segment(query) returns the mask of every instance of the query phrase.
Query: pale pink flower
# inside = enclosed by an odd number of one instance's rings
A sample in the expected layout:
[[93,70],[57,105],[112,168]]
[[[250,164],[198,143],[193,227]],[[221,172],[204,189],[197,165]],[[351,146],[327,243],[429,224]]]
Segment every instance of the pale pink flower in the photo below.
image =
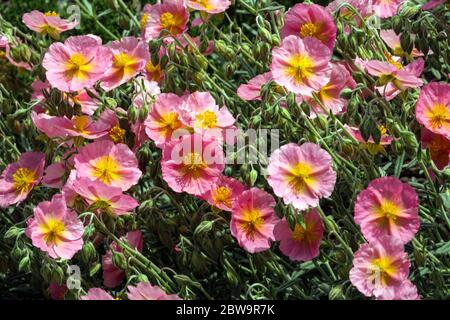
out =
[[405,0],[373,0],[372,4],[375,14],[381,18],[388,18],[393,16],[396,15],[399,5]]
[[17,204],[25,200],[30,192],[40,181],[43,174],[45,163],[45,157],[44,153],[38,152],[25,152],[20,157],[18,161],[10,164],[5,168],[0,177],[0,207],[5,208],[13,204]]
[[203,199],[213,206],[226,211],[231,211],[233,204],[236,200],[237,197],[241,195],[246,188],[242,183],[235,179],[225,176],[221,176],[211,187],[206,193],[200,196]]
[[309,96],[315,91],[319,91],[330,79],[332,68],[330,63],[331,51],[316,38],[308,37],[303,39],[292,35],[283,39],[281,46],[277,47],[272,50],[272,63],[270,67],[274,80],[278,84],[284,86],[288,90],[298,94]]
[[163,291],[160,287],[154,286],[147,282],[139,282],[136,286],[128,285],[128,291],[127,295],[129,300],[182,300],[178,295],[174,294],[168,294]]
[[410,241],[418,231],[420,224],[418,213],[418,197],[416,192],[412,187],[405,183],[394,177],[382,177],[371,181],[366,189],[360,192],[356,201],[354,211],[355,215],[354,219],[356,224],[360,225],[364,237],[369,241],[375,241],[384,235],[388,236],[397,237],[404,244]]
[[50,11],[45,13],[35,10],[26,13],[22,16],[22,20],[25,25],[30,29],[42,35],[48,34],[51,37],[55,39],[59,39],[60,33],[74,28],[80,23],[77,21],[71,21],[61,18],[55,11]]
[[369,137],[368,141],[365,141],[361,134],[359,129],[355,127],[351,127],[345,124],[344,127],[348,133],[350,133],[352,137],[364,146],[368,150],[370,154],[375,155],[380,152],[380,153],[386,154],[385,147],[391,144],[394,139],[393,137],[389,136],[387,130],[383,125],[379,125],[378,128],[381,135],[380,142],[378,143],[375,142],[372,137]]
[[204,11],[210,14],[215,14],[223,12],[227,10],[231,4],[232,3],[228,0],[186,0],[186,5],[190,8],[197,10]]
[[44,177],[43,175],[42,181],[42,185],[43,185],[50,188],[55,188],[59,189],[63,187],[64,183],[63,178],[66,173],[66,168],[62,162],[58,162],[56,163],[50,164],[45,170]]
[[101,141],[96,141],[85,146],[79,149],[79,153],[75,157],[75,167],[78,178],[86,177],[92,180],[99,180],[109,186],[118,187],[125,191],[137,183],[142,173],[138,168],[138,162],[134,153],[129,149],[127,145],[120,143],[115,145],[112,141],[105,140]]
[[249,101],[256,100],[261,100],[261,87],[263,86],[273,79],[271,72],[267,72],[262,74],[258,75],[253,78],[246,84],[241,84],[237,90],[237,94],[241,99]]
[[239,245],[247,251],[253,253],[264,251],[270,248],[271,242],[275,240],[274,231],[275,225],[280,221],[273,208],[276,204],[274,198],[268,193],[257,188],[252,188],[249,190],[245,191],[234,201],[230,224],[230,229],[231,233],[236,239]]
[[409,54],[403,51],[402,46],[401,48],[400,36],[396,34],[394,30],[390,29],[388,30],[380,30],[380,35],[384,42],[391,48],[394,55],[397,56],[404,56],[419,57],[424,55],[424,54],[414,47],[412,50],[411,54]]
[[302,210],[318,206],[320,198],[329,197],[333,191],[336,179],[336,174],[332,167],[332,161],[331,156],[317,145],[312,143],[305,143],[300,146],[294,143],[290,143],[281,147],[273,152],[269,160],[268,171],[269,175],[267,179],[274,192],[278,197],[282,197],[286,204],[291,204],[297,209]]
[[186,192],[195,195],[199,195],[203,194],[209,190],[214,182],[219,178],[224,168],[224,155],[222,149],[217,140],[204,139],[201,135],[197,134],[185,135],[180,138],[164,145],[161,163],[162,175],[164,179],[172,190],[176,192]]
[[80,297],[80,300],[116,300],[110,294],[103,289],[99,288],[90,288],[87,293],[86,295]]
[[333,49],[337,31],[336,26],[330,13],[322,6],[315,4],[310,4],[298,3],[288,10],[285,17],[285,23],[281,30],[281,35],[282,39],[292,35],[298,36],[302,38],[311,37],[316,38],[331,50]]
[[25,233],[32,241],[33,245],[45,252],[53,259],[59,258],[70,259],[82,248],[83,244],[82,236],[84,231],[83,224],[75,211],[68,210],[63,196],[59,194],[54,196],[51,201],[46,201],[40,202],[34,210],[34,215],[27,220],[27,227]]
[[[8,38],[5,36],[0,35],[0,49],[4,49],[4,54],[9,63],[10,63],[16,67],[19,68],[27,70],[32,70],[32,66],[28,62],[22,61],[15,61],[12,57],[10,53],[10,47]],[[20,43],[19,39],[16,41]],[[1,50],[0,53],[2,52]]]
[[377,300],[420,300],[420,297],[418,293],[417,288],[409,279],[407,279],[403,281],[403,283],[399,286],[394,289],[396,290],[388,290],[383,294],[381,296],[377,297]]
[[274,231],[275,239],[276,241],[280,241],[280,251],[294,261],[304,261],[311,260],[318,256],[319,254],[320,243],[323,236],[323,224],[316,210],[314,209],[303,215],[303,224],[296,223],[294,230],[291,230],[286,219],[281,220],[275,227]]
[[108,70],[112,62],[112,54],[109,49],[101,45],[101,39],[95,36],[88,35],[69,37],[64,43],[58,42],[52,44],[44,56],[42,64],[46,71],[46,76],[49,82],[52,86],[62,91],[77,91],[85,88],[90,88],[99,80],[103,77],[106,70]]

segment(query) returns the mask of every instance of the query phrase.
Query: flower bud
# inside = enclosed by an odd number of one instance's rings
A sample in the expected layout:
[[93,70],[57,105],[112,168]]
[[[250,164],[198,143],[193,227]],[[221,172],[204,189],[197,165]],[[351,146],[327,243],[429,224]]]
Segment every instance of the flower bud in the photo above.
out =
[[342,285],[334,285],[329,292],[329,299],[332,300],[344,300],[345,298],[345,297]]
[[138,112],[135,106],[133,105],[131,105],[129,109],[127,114],[128,118],[129,121],[134,124],[137,121],[138,117]]
[[112,250],[112,261],[115,266],[122,270],[125,270],[127,267],[127,262],[125,257],[123,253]]

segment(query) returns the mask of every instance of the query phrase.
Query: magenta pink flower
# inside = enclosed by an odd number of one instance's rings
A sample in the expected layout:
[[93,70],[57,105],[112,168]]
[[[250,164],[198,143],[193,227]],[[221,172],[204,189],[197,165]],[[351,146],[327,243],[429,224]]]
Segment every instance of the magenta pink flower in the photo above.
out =
[[365,238],[369,241],[375,241],[385,235],[399,238],[401,242],[405,244],[411,240],[419,229],[420,222],[418,214],[418,197],[416,192],[412,187],[396,178],[392,177],[383,177],[371,181],[366,189],[361,192],[358,196],[355,205],[355,221],[360,227]]
[[388,29],[390,30],[380,30],[380,35],[384,42],[391,48],[394,55],[397,56],[404,56],[419,57],[424,55],[424,54],[414,47],[411,53],[412,54],[409,54],[403,51],[402,46],[401,48],[400,36],[396,34],[394,30]]
[[418,122],[434,133],[443,135],[444,136],[450,138],[450,84],[441,82],[432,82],[422,88],[419,98],[416,104],[416,118]]
[[46,71],[46,77],[52,86],[63,91],[77,91],[85,88],[91,88],[97,80],[100,80],[111,65],[112,61],[112,55],[109,49],[102,46],[100,38],[90,35],[76,36],[70,37],[63,43],[58,42],[51,45],[44,56],[42,64]]
[[78,21],[71,21],[60,18],[59,14],[53,11],[50,11],[45,13],[35,10],[24,14],[22,18],[23,23],[30,29],[43,35],[47,34],[51,37],[55,39],[59,39],[60,33],[72,29],[78,25]]
[[246,84],[240,85],[237,91],[237,94],[241,99],[249,101],[256,100],[261,100],[261,87],[266,84],[273,79],[271,72],[267,72],[262,74],[258,75],[253,78]]
[[404,251],[402,242],[398,238],[384,236],[373,242],[362,244],[359,249],[354,255],[353,263],[353,267],[350,271],[350,281],[358,290],[366,296],[375,296],[376,298],[387,295],[394,296],[394,292],[401,286],[408,276],[410,265],[407,253]]
[[234,129],[235,118],[234,118],[225,105],[221,108],[216,104],[212,95],[208,92],[194,92],[188,96],[183,107],[184,111],[182,114],[181,121],[188,127],[192,127],[194,131],[204,135],[213,137],[220,140],[225,139],[225,135],[226,129]]
[[[113,288],[121,284],[125,276],[125,272],[114,265],[113,263],[112,254],[113,256],[112,249],[116,252],[123,252],[115,242],[111,244],[110,248],[107,252],[102,258],[103,282],[104,285],[109,288]],[[142,231],[136,230],[138,231],[131,231],[126,234],[125,240],[129,243],[130,247],[134,248],[140,252],[142,251],[143,245]],[[123,241],[123,237],[120,239]]]
[[99,117],[98,122],[107,128],[107,134],[102,136],[101,139],[108,139],[116,143],[122,143],[124,139],[126,133],[125,129],[121,128],[119,121],[115,112],[110,109],[105,109]]
[[317,39],[325,45],[331,50],[333,49],[337,31],[336,26],[330,13],[322,6],[315,4],[307,4],[299,3],[295,5],[286,13],[284,26],[281,30],[281,37],[283,39],[291,35],[300,36],[301,38],[312,37]]
[[427,129],[423,127],[421,130],[421,143],[423,148],[429,148],[431,158],[434,162],[437,168],[441,170],[450,164],[450,139],[442,135],[436,134]]
[[221,147],[216,140],[205,139],[200,134],[184,135],[178,140],[173,141],[164,145],[161,163],[162,174],[164,179],[172,190],[176,192],[186,192],[195,195],[200,195],[206,193],[220,176],[224,168],[224,155]]
[[303,224],[297,223],[293,231],[290,228],[286,219],[281,220],[275,227],[274,231],[275,239],[276,241],[280,241],[280,251],[294,261],[304,261],[311,260],[318,256],[319,254],[320,243],[323,236],[323,224],[316,210],[314,209],[303,215]]
[[75,167],[78,178],[86,177],[92,180],[99,180],[109,186],[118,187],[125,191],[137,183],[142,173],[138,168],[138,162],[134,153],[124,144],[114,144],[112,141],[104,140],[102,141],[96,141],[80,148],[79,153],[75,157]]
[[233,204],[246,188],[242,183],[235,179],[225,176],[221,176],[216,182],[212,184],[211,188],[204,194],[200,197],[205,200],[213,206],[226,211],[232,211]]
[[186,0],[186,5],[190,8],[197,10],[204,11],[210,14],[215,14],[220,13],[226,11],[231,4],[232,3],[228,0]]
[[148,117],[145,122],[145,132],[155,143],[159,147],[163,147],[164,144],[172,139],[174,134],[177,130],[185,128],[185,125],[181,122],[181,118],[183,102],[182,98],[172,93],[163,93],[158,96],[149,113]]
[[396,286],[394,290],[386,290],[381,296],[377,297],[377,300],[420,300],[420,297],[417,291],[417,287],[408,279],[407,279],[403,281],[401,285],[397,287]]
[[55,281],[52,281],[49,286],[48,290],[49,296],[50,294],[51,299],[56,300],[64,300],[65,294],[67,293],[68,289],[68,287],[63,283],[64,284],[59,284]]
[[314,91],[318,91],[329,82],[332,70],[330,62],[332,52],[316,38],[308,37],[302,39],[296,36],[288,36],[282,40],[281,47],[277,47],[272,50],[272,63],[270,67],[274,80],[278,84],[284,86],[288,90],[301,95],[311,96]]
[[[28,62],[22,61],[15,61],[12,57],[10,53],[10,47],[8,38],[4,36],[0,35],[0,49],[4,49],[4,54],[7,60],[13,65],[18,68],[22,68],[26,70],[32,70],[32,66]],[[20,43],[19,39],[16,41]],[[1,51],[0,51],[1,54],[3,52]]]
[[271,241],[275,241],[274,231],[275,225],[280,221],[273,208],[276,204],[274,198],[268,193],[257,188],[253,188],[243,192],[235,201],[233,205],[230,226],[231,233],[237,240],[240,246],[250,253],[255,253],[267,250],[271,245]]
[[325,197],[329,197],[333,191],[336,179],[336,174],[332,168],[332,161],[331,156],[317,145],[312,143],[305,143],[300,146],[293,143],[289,143],[274,151],[269,160],[268,173],[269,175],[267,179],[274,192],[278,197],[282,197],[286,204],[292,204],[296,209],[303,210],[312,207],[316,207],[319,203],[320,198]]
[[305,97],[305,101],[312,109],[310,115],[311,118],[315,118],[319,114],[323,114],[327,115],[330,111],[333,114],[339,114],[346,111],[347,101],[340,96],[342,90],[346,87],[348,79],[351,76],[346,69],[338,64],[333,63],[331,76],[329,82],[316,93],[316,96],[320,101],[323,107],[312,98],[308,97]]
[[438,6],[442,4],[446,3],[446,0],[433,0],[429,1],[420,8],[423,10],[429,10],[433,9]]
[[110,294],[103,289],[99,288],[90,288],[85,296],[81,296],[80,299],[81,300],[116,300]]
[[189,15],[184,0],[165,0],[161,3],[157,3],[153,5],[148,4],[144,6],[141,22],[142,38],[147,42],[150,40],[157,39],[162,30],[168,30],[173,37],[176,37],[184,33],[187,29],[187,24],[189,19]]
[[388,18],[393,16],[396,15],[398,7],[404,1],[402,0],[373,0],[372,4],[375,14],[381,18]]
[[102,79],[102,88],[107,91],[111,90],[127,82],[144,69],[146,62],[150,57],[147,44],[134,37],[125,37],[119,41],[113,41],[108,47],[110,48],[113,55],[113,62],[111,68],[107,71]]
[[99,209],[115,216],[129,214],[140,204],[132,197],[123,193],[121,188],[109,186],[98,180],[91,180],[88,178],[80,178],[73,183],[73,190],[83,198],[91,206],[92,210]]
[[33,112],[31,116],[33,122],[37,128],[51,138],[60,137],[64,138],[69,137],[82,137],[88,139],[95,139],[107,135],[110,128],[106,123],[99,121],[93,121],[91,117],[86,115],[78,116],[73,116],[70,120],[66,116],[60,117],[50,116],[44,113],[38,113]]
[[350,133],[353,137],[355,139],[363,145],[371,153],[369,154],[375,155],[380,152],[386,154],[385,147],[391,144],[394,138],[388,135],[387,130],[383,125],[379,125],[378,128],[380,132],[381,136],[379,144],[375,142],[371,136],[368,140],[369,141],[365,141],[361,134],[359,129],[355,127],[351,127],[345,124],[344,127],[348,133]]
[[51,201],[46,201],[40,202],[34,210],[34,215],[28,219],[25,234],[31,239],[34,246],[49,254],[49,256],[54,259],[59,258],[70,259],[83,247],[83,241],[82,237],[84,230],[82,221],[78,217],[75,211],[68,210],[63,196],[59,194],[54,196]]
[[130,285],[126,288],[128,288],[128,299],[131,300],[183,300],[175,294],[168,294],[164,292],[161,288],[157,286],[153,286],[147,282],[141,282],[134,286]]
[[59,189],[63,187],[64,183],[63,178],[66,172],[66,168],[62,162],[58,162],[56,163],[50,164],[45,170],[44,177],[43,175],[42,181],[42,185],[43,185],[50,188],[55,188]]
[[13,204],[17,204],[24,201],[30,192],[40,181],[43,174],[45,163],[45,157],[44,153],[38,152],[25,152],[20,157],[18,161],[10,164],[5,168],[0,177],[0,207],[5,208]]

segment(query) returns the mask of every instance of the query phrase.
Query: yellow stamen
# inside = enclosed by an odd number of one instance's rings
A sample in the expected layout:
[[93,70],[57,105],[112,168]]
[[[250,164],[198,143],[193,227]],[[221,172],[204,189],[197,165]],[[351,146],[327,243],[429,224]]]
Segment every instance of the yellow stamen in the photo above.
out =
[[312,23],[307,23],[303,25],[302,25],[300,29],[300,36],[301,38],[310,37],[317,37],[318,29],[316,25]]
[[120,177],[119,173],[120,167],[116,160],[110,156],[106,155],[108,156],[103,156],[98,159],[95,163],[93,167],[92,174],[94,176],[107,185],[111,185],[111,182],[118,180]]
[[86,129],[89,123],[89,117],[87,116],[74,116],[72,120],[74,129],[77,132],[81,134],[85,134],[89,132]]
[[315,180],[312,174],[312,169],[310,165],[305,163],[299,163],[292,168],[288,177],[288,182],[291,187],[297,192],[304,192],[305,188],[314,184]]
[[440,128],[450,121],[450,112],[448,108],[445,105],[441,104],[437,104],[427,112],[427,117],[429,118],[430,124],[433,129]]
[[70,60],[66,62],[66,69],[67,67],[66,75],[69,77],[75,77],[79,79],[85,79],[88,77],[88,73],[92,70],[92,66],[86,58],[82,53],[75,53],[68,59]]
[[144,29],[146,27],[148,20],[148,13],[144,13],[142,17],[141,18],[140,25],[141,29]]
[[372,276],[377,284],[381,284],[384,287],[388,286],[391,281],[392,277],[394,276],[397,271],[397,267],[393,263],[389,257],[383,257],[377,258],[372,260],[371,266]]
[[53,11],[48,11],[43,14],[46,16],[59,16],[59,14],[57,12]]
[[388,225],[392,223],[395,223],[399,215],[401,210],[398,205],[393,202],[389,200],[382,200],[382,201],[381,205],[377,208],[376,208],[375,212],[380,218],[380,223],[383,225]]
[[191,0],[191,2],[201,5],[205,10],[210,10],[214,9],[214,6],[209,3],[209,0]]
[[44,241],[45,241],[47,245],[57,245],[61,243],[62,242],[63,234],[65,230],[65,227],[64,222],[58,219],[54,218],[49,218],[42,224],[40,226],[41,231],[43,235]]
[[156,81],[158,82],[161,78],[162,74],[162,72],[160,64],[156,64],[158,65],[154,66],[150,59],[146,64],[145,68],[147,72],[147,75],[150,76],[151,80]]
[[221,186],[215,190],[212,191],[212,198],[215,204],[222,204],[227,207],[231,207],[232,205],[232,201],[231,196],[232,194],[231,189],[225,186]]
[[296,54],[289,60],[288,64],[289,64],[285,71],[287,76],[291,77],[297,83],[302,83],[309,78],[313,73],[313,63],[310,57],[306,55]]
[[123,70],[124,75],[128,75],[132,74],[136,71],[136,67],[137,59],[133,57],[124,52],[114,55],[113,63],[114,67],[118,69]]
[[37,177],[35,172],[27,168],[22,168],[21,166],[12,176],[13,182],[16,193],[24,193],[28,192],[36,181]]
[[196,116],[196,126],[205,129],[207,129],[216,127],[218,119],[217,120],[217,116],[213,111],[207,110]]
[[121,128],[119,124],[114,125],[109,131],[109,136],[113,142],[118,143],[122,142],[125,135],[125,130]]
[[183,164],[185,173],[187,173],[191,174],[194,178],[198,178],[200,175],[201,170],[202,170],[207,167],[207,166],[203,160],[202,156],[198,153],[194,152],[191,152],[183,157]]
[[249,238],[253,239],[263,224],[265,220],[261,217],[261,213],[259,210],[255,209],[250,209],[252,210],[246,210],[243,212],[243,216],[241,224],[242,229]]
[[181,127],[182,126],[181,122],[178,117],[178,114],[175,112],[169,112],[164,114],[163,114],[159,120],[158,121],[158,125],[161,136],[165,137],[169,137],[169,135],[171,135],[173,131]]
[[173,14],[169,12],[164,12],[160,17],[160,23],[163,29],[165,29],[171,32],[172,33],[176,33],[176,31],[178,28],[178,23],[176,18]]

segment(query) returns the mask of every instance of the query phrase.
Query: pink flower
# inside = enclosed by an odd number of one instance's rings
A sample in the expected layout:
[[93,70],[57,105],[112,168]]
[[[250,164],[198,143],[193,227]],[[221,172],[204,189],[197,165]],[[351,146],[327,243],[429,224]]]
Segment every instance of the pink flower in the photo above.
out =
[[[148,59],[145,65],[144,71],[146,77],[148,81],[153,81],[159,83],[163,81],[165,74],[164,76],[164,71],[161,67],[160,63],[154,65],[151,59]],[[163,56],[164,56],[165,52],[164,48],[162,46],[158,54],[160,61]]]
[[375,241],[384,235],[398,238],[404,244],[410,241],[418,231],[420,223],[418,212],[418,197],[416,192],[412,187],[396,178],[392,177],[383,177],[371,181],[366,189],[359,193],[356,201],[354,210],[355,214],[354,220],[360,227],[365,238],[369,241]]
[[78,21],[72,21],[61,19],[59,15],[53,11],[50,11],[45,13],[35,10],[32,11],[24,14],[22,18],[23,23],[30,29],[43,35],[47,34],[55,39],[59,39],[59,35],[63,32],[72,29],[78,25]]
[[420,76],[423,70],[424,63],[423,59],[418,59],[404,68],[400,63],[392,61],[388,62],[373,60],[367,61],[365,64],[365,68],[370,75],[379,77],[377,91],[388,101],[392,100],[396,96],[402,91],[404,91],[409,88],[417,88],[423,85],[423,82]]
[[340,93],[346,86],[348,77],[351,77],[347,70],[343,67],[337,64],[333,63],[331,76],[329,82],[316,93],[317,98],[319,99],[324,108],[312,98],[308,97],[305,97],[305,102],[311,106],[312,110],[310,117],[315,118],[319,114],[323,114],[327,115],[330,111],[333,114],[339,114],[346,111],[347,101],[340,97]]
[[209,92],[194,92],[188,96],[183,107],[184,111],[181,120],[185,125],[194,129],[194,131],[204,135],[214,137],[220,140],[225,139],[225,135],[226,129],[234,129],[235,120],[233,116],[229,111],[225,105],[221,108],[217,106],[213,97]]
[[388,29],[390,30],[380,30],[380,35],[383,40],[392,50],[394,55],[397,56],[404,56],[419,57],[424,55],[423,53],[418,50],[419,49],[413,48],[413,49],[410,55],[408,53],[404,52],[401,46],[400,37],[400,36],[396,34],[394,30]]
[[295,5],[286,13],[284,25],[281,30],[281,37],[283,39],[291,35],[300,36],[301,38],[312,37],[317,39],[325,45],[331,50],[333,49],[337,31],[336,26],[330,13],[322,6],[315,4],[307,4],[299,3]]
[[153,5],[147,4],[144,8],[141,20],[142,38],[147,42],[150,40],[157,39],[162,30],[168,30],[174,38],[184,33],[187,29],[187,25],[189,18],[189,14],[185,5],[184,0],[165,0],[161,2]]
[[[80,105],[81,106],[81,110],[84,114],[92,116],[97,109],[100,104],[100,103],[97,99],[93,98],[88,94],[86,90],[85,91],[84,89],[79,91],[74,95],[69,96],[69,102],[72,106],[76,104]],[[89,91],[96,95],[98,95],[98,94],[94,88],[90,88]]]
[[396,15],[398,7],[404,1],[402,0],[373,0],[373,7],[375,14],[381,18],[388,18],[393,16]]
[[242,183],[235,179],[225,176],[221,176],[211,187],[205,194],[201,195],[201,198],[206,200],[211,205],[223,210],[228,211],[232,211],[232,207],[236,199],[246,188]]
[[224,168],[224,155],[220,145],[216,140],[212,140],[204,139],[200,134],[184,135],[178,140],[173,141],[164,145],[161,163],[162,174],[164,179],[172,190],[176,192],[186,192],[195,195],[200,195],[206,193],[220,176]]
[[121,128],[120,124],[115,112],[110,109],[105,109],[99,117],[98,122],[102,124],[106,129],[107,133],[100,138],[103,139],[108,139],[116,143],[123,143],[126,132],[126,129]]
[[257,188],[253,188],[243,192],[235,201],[233,205],[230,226],[231,233],[237,240],[240,246],[250,253],[255,253],[267,250],[271,245],[271,241],[275,240],[274,231],[275,226],[280,220],[276,215],[273,208],[276,204],[274,198],[268,193]]
[[421,128],[421,139],[422,147],[430,149],[430,154],[431,158],[434,162],[437,168],[441,170],[450,164],[450,139],[442,135],[436,134],[432,132],[425,128]]
[[432,82],[422,88],[419,98],[416,104],[416,118],[418,122],[434,133],[443,135],[444,136],[450,138],[450,84],[439,82]]
[[403,283],[399,286],[394,289],[396,290],[388,290],[383,294],[380,296],[376,298],[379,300],[420,300],[420,297],[417,291],[417,287],[408,279],[407,279],[403,281]]
[[306,261],[311,260],[318,256],[319,254],[320,243],[323,236],[323,224],[316,210],[314,209],[303,215],[303,225],[298,222],[295,226],[294,231],[291,230],[286,219],[281,220],[275,227],[274,231],[275,239],[276,241],[280,241],[280,251],[287,256],[293,261]]
[[[10,53],[10,47],[8,38],[4,36],[0,35],[0,49],[4,49],[5,50],[4,55],[9,62],[13,65],[18,68],[22,68],[26,70],[32,70],[32,66],[27,62],[23,61],[15,61],[12,57]],[[0,51],[0,59],[2,55],[2,51]],[[20,43],[19,39],[16,41]]]
[[127,82],[135,76],[142,70],[144,69],[146,62],[150,57],[147,44],[134,37],[125,37],[119,41],[113,41],[108,47],[110,48],[113,55],[113,62],[111,67],[105,74],[102,80],[102,88],[107,91],[111,90]]
[[100,209],[116,216],[121,215],[129,214],[140,204],[132,197],[122,193],[122,189],[117,187],[108,186],[98,180],[93,181],[88,178],[80,178],[73,183],[73,190],[83,198],[94,209]]
[[266,84],[273,79],[271,72],[267,72],[262,74],[258,75],[253,78],[246,84],[240,85],[237,91],[237,94],[241,99],[249,101],[256,100],[261,100],[261,87]]
[[77,91],[86,87],[89,88],[93,86],[95,82],[103,77],[105,71],[108,70],[112,62],[112,55],[109,49],[101,46],[101,39],[95,36],[88,35],[76,36],[70,37],[63,43],[58,42],[51,45],[44,56],[42,64],[46,71],[46,77],[52,86],[63,91]]
[[272,50],[272,63],[270,67],[275,82],[280,85],[285,86],[288,90],[298,94],[309,96],[315,91],[319,91],[330,79],[332,68],[329,62],[331,57],[331,51],[317,39],[309,37],[302,39],[295,36],[288,36],[282,42],[281,47],[277,47]]
[[109,186],[118,187],[125,191],[137,183],[142,173],[138,168],[138,162],[133,152],[124,144],[116,144],[107,140],[102,141],[96,141],[80,148],[79,153],[75,157],[75,167],[78,178],[86,177],[92,180],[99,180]]
[[57,282],[53,281],[52,281],[49,286],[48,291],[50,295],[50,297],[54,300],[64,300],[65,294],[67,293],[68,289],[66,285],[67,284],[58,284]]
[[446,3],[446,0],[432,0],[428,2],[421,7],[422,10],[430,10],[442,4]]
[[49,165],[45,170],[45,172],[42,181],[42,185],[43,185],[50,188],[55,188],[59,189],[63,187],[64,183],[63,178],[66,172],[66,168],[62,162],[57,162],[59,163],[54,163]]
[[286,204],[292,204],[296,209],[303,210],[312,207],[316,207],[319,203],[320,198],[325,197],[329,197],[333,191],[336,179],[336,174],[332,168],[332,160],[329,154],[317,145],[312,143],[305,143],[300,146],[293,143],[289,143],[274,151],[269,160],[268,171],[269,175],[267,179],[274,192],[278,197],[282,197]]
[[381,136],[379,144],[375,142],[371,136],[368,140],[369,141],[365,141],[361,134],[359,129],[355,127],[351,127],[345,124],[344,127],[353,137],[355,139],[362,144],[368,150],[370,154],[375,155],[379,152],[386,154],[385,147],[391,144],[394,138],[388,135],[387,130],[383,125],[379,125],[378,128],[380,132]]
[[402,284],[406,280],[408,276],[410,265],[407,254],[403,249],[403,244],[397,238],[389,237],[382,237],[373,242],[362,244],[359,249],[354,255],[353,263],[353,267],[350,271],[350,281],[358,290],[366,296],[372,296],[379,297],[387,295],[392,295]]
[[59,194],[54,196],[51,201],[46,201],[40,202],[34,210],[34,215],[28,219],[25,234],[31,239],[34,246],[49,254],[49,256],[54,259],[59,258],[70,259],[83,247],[83,241],[82,237],[84,230],[82,221],[78,217],[75,211],[68,210],[63,196]]
[[5,208],[13,204],[17,204],[25,200],[28,195],[35,185],[39,183],[43,174],[45,163],[45,157],[44,153],[38,152],[25,152],[20,157],[18,161],[10,164],[5,168],[0,177],[0,207]]
[[215,14],[220,13],[226,11],[231,4],[232,3],[228,0],[186,0],[186,3],[188,7],[193,9],[196,10],[204,11],[210,14]]
[[148,117],[145,122],[145,132],[155,143],[158,147],[162,147],[168,141],[172,140],[174,132],[185,127],[181,120],[182,109],[183,103],[183,99],[172,93],[163,93],[158,96],[149,113]]
[[32,112],[31,119],[32,117],[33,122],[37,128],[51,138],[60,137],[64,138],[67,137],[82,137],[88,139],[95,139],[108,134],[109,127],[106,123],[98,121],[94,122],[91,117],[86,115],[78,116],[73,116],[70,120],[66,116],[60,117],[50,116],[44,113],[38,113]]
[[[113,264],[112,255],[113,255],[112,250],[119,252],[123,252],[115,242],[111,244],[110,248],[107,252],[102,258],[103,282],[104,285],[109,288],[113,288],[121,284],[125,276],[125,272],[117,267]],[[143,240],[141,231],[137,230],[138,231],[131,231],[126,234],[125,240],[129,243],[130,247],[134,248],[140,252],[142,251],[143,245]],[[122,242],[125,239],[121,238]]]
[[126,288],[128,288],[128,299],[131,300],[181,300],[181,298],[175,294],[166,294],[161,288],[157,286],[153,286],[149,283],[145,282],[141,282],[134,286],[130,285]]
[[87,293],[87,295],[83,296],[80,297],[80,300],[115,300],[110,294],[103,289],[99,288],[90,288]]

